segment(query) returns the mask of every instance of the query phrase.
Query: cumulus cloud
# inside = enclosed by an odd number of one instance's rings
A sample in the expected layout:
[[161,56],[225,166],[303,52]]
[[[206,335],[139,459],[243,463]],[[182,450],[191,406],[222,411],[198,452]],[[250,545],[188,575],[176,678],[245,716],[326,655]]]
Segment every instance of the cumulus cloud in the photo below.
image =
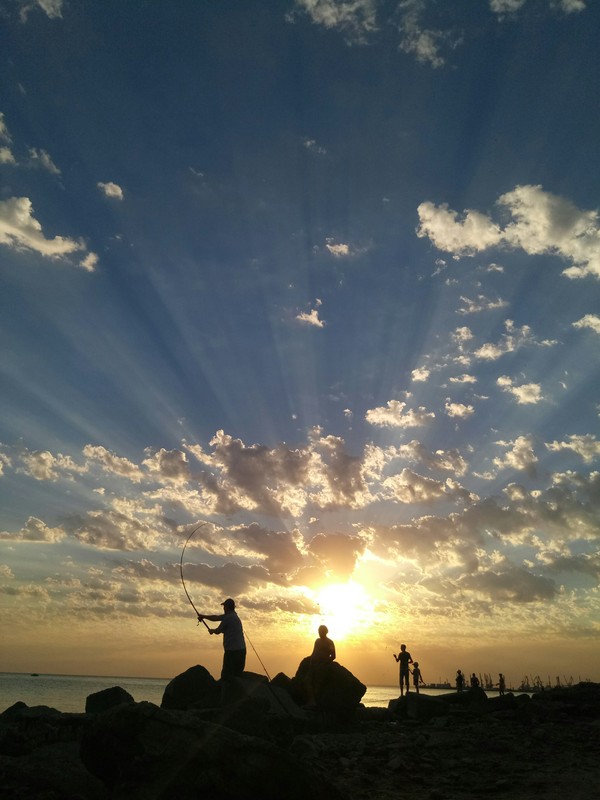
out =
[[106,473],[123,477],[137,483],[142,479],[142,472],[138,466],[124,457],[118,456],[102,446],[96,446],[89,444],[83,448],[83,454],[89,462],[99,464]]
[[517,385],[513,383],[512,379],[507,376],[499,376],[496,382],[503,392],[511,394],[516,400],[518,404],[538,404],[542,399],[541,386],[536,383],[530,383]]
[[467,374],[461,374],[463,375],[450,377],[449,380],[450,383],[463,384],[473,384],[477,383],[477,379],[475,376]]
[[308,312],[301,312],[296,316],[296,320],[303,324],[320,328],[325,327],[325,322],[319,316],[318,307],[322,305],[322,303],[318,298],[315,303],[318,308],[314,308]]
[[287,20],[293,22],[299,13],[305,13],[311,18],[312,22],[329,29],[336,29],[342,32],[348,43],[365,43],[368,35],[377,29],[376,20],[376,0],[295,0],[295,6],[293,11],[287,15]]
[[56,456],[48,451],[26,451],[19,454],[21,466],[19,470],[39,481],[48,481],[55,482],[65,473],[73,473],[86,471],[80,466],[69,456],[65,456],[59,453]]
[[587,314],[579,320],[573,323],[572,322],[573,327],[580,329],[588,328],[595,332],[595,333],[600,334],[600,316],[592,314]]
[[20,16],[22,22],[26,22],[30,12],[35,9],[41,9],[50,19],[57,19],[62,18],[62,11],[64,0],[20,0],[21,5]]
[[526,471],[531,473],[534,470],[538,460],[533,448],[533,437],[529,435],[523,435],[518,437],[513,441],[500,441],[496,442],[497,445],[505,448],[510,448],[502,458],[498,457],[494,459],[494,464],[499,468],[508,468],[521,471]]
[[44,149],[30,148],[29,153],[31,164],[35,166],[39,166],[52,174],[57,176],[61,175],[61,170],[56,165],[49,154]]
[[59,259],[79,250],[85,250],[85,246],[82,241],[60,236],[48,239],[44,236],[40,222],[33,215],[33,206],[28,197],[13,197],[0,202],[0,243],[8,246],[17,250],[32,250],[47,258]]
[[400,16],[399,30],[401,35],[400,49],[404,52],[414,55],[419,62],[438,68],[444,66],[445,60],[440,51],[441,45],[449,41],[451,46],[456,46],[458,39],[451,40],[449,32],[424,27],[421,20],[425,6],[424,0],[401,0],[398,6],[398,12]]
[[505,332],[497,343],[485,343],[473,352],[474,357],[484,360],[496,360],[506,354],[515,352],[524,346],[539,346],[548,347],[553,346],[558,342],[555,340],[538,340],[534,335],[531,329],[527,324],[517,328],[512,320],[508,319],[504,322],[505,328]]
[[114,199],[121,201],[124,199],[124,193],[122,189],[118,184],[108,181],[110,182],[98,182],[97,186],[102,192],[105,196],[109,198]]
[[464,475],[467,469],[467,464],[461,454],[456,450],[439,450],[432,452],[416,439],[410,442],[399,446],[395,452],[397,456],[406,458],[413,462],[422,464],[429,468],[439,470],[449,471],[459,475]]
[[35,517],[30,516],[24,526],[17,533],[12,533],[5,531],[0,531],[0,540],[11,540],[27,542],[46,543],[55,543],[63,540],[66,536],[64,529],[60,527],[50,528],[41,520]]
[[88,512],[85,516],[73,515],[65,524],[71,534],[82,543],[103,550],[132,551],[151,550],[155,543],[156,535],[151,525],[138,519],[135,513],[128,509],[123,511],[112,509],[101,509]]
[[162,448],[160,450],[144,460],[143,464],[149,472],[164,481],[176,483],[185,483],[190,480],[191,476],[190,468],[186,453],[179,450],[172,450],[168,451]]
[[566,441],[556,441],[544,444],[550,452],[572,451],[581,457],[585,463],[590,463],[596,458],[600,456],[600,441],[597,440],[595,435],[589,434],[580,435],[574,434],[568,436]]
[[414,382],[426,382],[430,375],[430,370],[425,367],[419,367],[412,370],[411,377]]
[[465,404],[451,401],[448,397],[445,402],[445,408],[447,416],[454,418],[465,419],[474,414],[475,410],[473,406],[469,404]]
[[12,152],[8,146],[0,146],[0,164],[5,164],[16,165],[16,160]]
[[327,572],[340,579],[347,579],[354,570],[357,560],[365,551],[366,542],[362,537],[339,534],[318,534],[308,543],[308,551],[315,556],[323,565]]
[[499,298],[495,300],[491,300],[483,295],[479,295],[474,300],[461,295],[460,299],[463,304],[456,312],[457,313],[463,315],[478,313],[478,312],[503,308],[507,306],[507,302]]
[[332,241],[328,241],[325,246],[328,251],[333,255],[337,257],[349,256],[351,252],[349,244],[345,243],[336,243]]
[[400,428],[421,427],[435,417],[435,413],[427,411],[426,407],[420,407],[416,409],[409,409],[405,411],[407,403],[396,400],[390,400],[385,407],[378,407],[367,410],[365,417],[366,421],[373,425],[383,427],[395,427]]
[[462,577],[458,582],[458,588],[483,596],[493,602],[505,602],[528,603],[552,599],[557,591],[555,583],[552,579],[539,575],[535,575],[523,568],[514,567],[501,571],[488,570]]
[[438,249],[461,256],[474,254],[495,246],[521,249],[528,254],[551,254],[573,263],[562,273],[569,278],[600,277],[600,231],[598,210],[579,210],[570,200],[545,191],[538,185],[517,185],[515,189],[500,196],[496,204],[510,219],[503,229],[486,214],[468,209],[460,215],[445,204],[438,206],[426,200],[418,206],[419,224],[416,235],[429,238]]
[[327,150],[323,147],[318,144],[315,139],[308,138],[304,138],[302,142],[303,146],[308,150],[313,153],[317,155],[322,156],[327,154]]
[[405,467],[400,473],[390,476],[383,481],[383,486],[397,502],[408,504],[415,503],[429,504],[439,499],[445,495],[446,487],[445,483],[418,474]]

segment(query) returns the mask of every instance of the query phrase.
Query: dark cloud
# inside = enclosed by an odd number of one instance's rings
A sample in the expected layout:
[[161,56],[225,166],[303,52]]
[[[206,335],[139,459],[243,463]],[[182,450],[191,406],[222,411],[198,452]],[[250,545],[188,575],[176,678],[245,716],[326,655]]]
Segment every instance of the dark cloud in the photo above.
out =
[[317,534],[309,543],[308,548],[311,553],[319,559],[326,569],[334,573],[338,578],[347,578],[352,574],[358,557],[365,551],[366,541],[360,537],[337,534]]

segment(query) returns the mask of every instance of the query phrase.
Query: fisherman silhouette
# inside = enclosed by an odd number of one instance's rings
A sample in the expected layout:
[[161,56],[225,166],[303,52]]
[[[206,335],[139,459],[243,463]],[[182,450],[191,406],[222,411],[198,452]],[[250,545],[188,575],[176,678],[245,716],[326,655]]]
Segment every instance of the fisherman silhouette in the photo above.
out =
[[327,635],[329,630],[325,625],[321,625],[318,629],[319,637],[315,641],[312,653],[310,657],[310,663],[306,678],[306,682],[309,704],[315,705],[318,697],[319,692],[323,685],[326,677],[329,666],[336,658],[335,644]]
[[465,681],[465,677],[460,669],[457,670],[456,679],[456,688],[458,692],[462,692],[464,688]]
[[397,663],[399,663],[399,680],[401,697],[404,693],[404,684],[406,687],[407,694],[409,691],[409,664],[414,663],[410,654],[406,649],[406,645],[401,643],[399,655],[393,654],[393,655]]
[[229,598],[222,603],[224,613],[219,615],[198,614],[198,621],[208,620],[221,623],[216,629],[207,628],[211,634],[223,634],[223,648],[224,648],[221,680],[228,680],[242,675],[244,671],[246,658],[246,646],[242,623],[235,610],[235,603],[233,599]]

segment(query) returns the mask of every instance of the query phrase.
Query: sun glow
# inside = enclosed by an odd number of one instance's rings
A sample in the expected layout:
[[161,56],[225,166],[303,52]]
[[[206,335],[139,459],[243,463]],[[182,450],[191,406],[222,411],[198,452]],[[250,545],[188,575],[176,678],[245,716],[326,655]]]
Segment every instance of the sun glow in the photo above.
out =
[[362,585],[353,581],[343,584],[330,584],[319,589],[315,594],[315,599],[319,606],[323,623],[329,628],[330,636],[335,640],[344,639],[371,626],[374,620],[373,601]]

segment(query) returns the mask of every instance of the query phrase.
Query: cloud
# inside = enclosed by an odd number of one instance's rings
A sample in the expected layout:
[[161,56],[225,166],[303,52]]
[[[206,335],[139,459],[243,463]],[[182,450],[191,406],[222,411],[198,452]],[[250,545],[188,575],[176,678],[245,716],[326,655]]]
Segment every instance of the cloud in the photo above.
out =
[[19,454],[21,466],[20,471],[30,476],[39,481],[48,481],[55,482],[61,477],[61,473],[80,473],[86,470],[75,463],[73,459],[69,456],[64,456],[59,453],[56,457],[48,451],[26,451]]
[[12,142],[12,138],[5,123],[4,114],[0,111],[0,141],[10,144]]
[[303,146],[308,150],[313,153],[319,156],[323,156],[327,154],[327,150],[316,142],[316,140],[309,138],[304,138],[302,142]]
[[454,418],[465,419],[471,416],[476,411],[472,405],[467,405],[462,403],[452,402],[448,397],[445,402],[445,408],[447,416]]
[[496,300],[490,300],[483,295],[479,295],[476,299],[472,300],[461,295],[460,299],[463,304],[461,308],[457,309],[456,313],[463,315],[477,313],[482,311],[498,309],[506,307],[508,303],[500,298]]
[[97,187],[102,191],[105,196],[109,198],[114,199],[121,201],[124,199],[124,194],[122,188],[117,184],[113,182],[98,182]]
[[504,230],[487,215],[474,210],[464,210],[462,218],[446,204],[438,206],[428,201],[421,203],[417,209],[420,222],[417,232],[418,237],[428,237],[438,249],[458,255],[473,255],[494,246],[521,249],[529,255],[555,255],[573,264],[562,272],[567,278],[600,277],[600,231],[598,210],[587,211],[579,209],[569,200],[545,191],[538,185],[517,185],[514,190],[500,196],[496,204],[510,219]]
[[38,165],[50,173],[58,176],[61,175],[61,170],[56,166],[48,153],[44,149],[29,148],[29,154],[32,165]]
[[542,400],[541,385],[534,383],[515,385],[510,377],[506,376],[499,376],[496,382],[503,392],[509,393],[516,399],[518,404],[537,404]]
[[425,367],[419,367],[412,370],[411,377],[414,382],[426,382],[430,375],[430,370]]
[[[490,10],[500,16],[514,14],[524,6],[527,0],[489,0]],[[586,4],[585,0],[549,0],[550,7],[556,7],[567,14],[580,12],[586,9]]]
[[457,589],[466,590],[478,595],[488,598],[491,602],[504,602],[527,603],[552,599],[557,591],[555,583],[552,579],[533,574],[522,568],[513,567],[506,570],[497,572],[492,570],[484,571],[461,578],[457,583]]
[[49,239],[44,237],[41,224],[34,218],[32,204],[28,197],[13,197],[0,202],[0,243],[8,246],[17,250],[32,250],[47,258],[59,259],[79,250],[85,250],[85,246],[81,240],[77,241],[69,238],[59,236]]
[[544,444],[550,452],[559,452],[569,450],[575,453],[581,457],[585,463],[590,463],[596,458],[600,456],[600,441],[597,441],[596,436],[592,434],[586,434],[582,435],[572,434],[567,437],[567,441],[556,441]]
[[592,314],[587,314],[579,320],[573,323],[572,322],[572,326],[579,329],[588,328],[595,332],[595,333],[600,334],[600,316]]
[[0,164],[7,164],[16,165],[16,161],[12,152],[8,146],[2,146],[0,149]]
[[396,454],[400,457],[404,457],[415,463],[420,463],[432,469],[448,471],[452,472],[458,475],[464,475],[467,469],[467,463],[457,450],[438,450],[432,453],[421,443],[417,439],[410,442],[399,446],[396,450]]
[[364,553],[366,546],[366,540],[358,536],[351,536],[340,534],[318,534],[308,543],[308,551],[319,559],[327,571],[340,579],[347,579],[353,572],[358,558]]
[[88,444],[83,449],[83,454],[89,462],[99,464],[106,473],[126,478],[134,483],[138,483],[142,480],[143,473],[137,465],[125,458],[116,455],[104,447]]
[[446,488],[445,483],[418,474],[405,467],[400,473],[386,478],[383,482],[383,486],[396,501],[407,504],[418,503],[429,504],[445,496]]
[[557,340],[537,340],[532,333],[530,326],[524,325],[519,328],[517,328],[512,320],[508,319],[504,322],[505,328],[505,332],[497,343],[486,343],[473,352],[474,357],[484,360],[496,360],[505,354],[515,352],[522,347],[528,345],[542,346],[547,347],[557,344]]
[[350,247],[347,243],[335,243],[328,241],[325,246],[328,251],[333,255],[337,257],[349,256],[351,254]]
[[307,14],[315,24],[331,29],[336,29],[342,32],[349,44],[366,42],[368,34],[377,30],[376,19],[376,0],[295,0],[295,8],[286,18],[289,22],[293,22],[296,16],[302,12]]
[[[318,308],[314,308],[309,312],[301,312],[294,318],[298,321],[303,324],[320,328],[323,328],[326,324],[319,316]],[[322,301],[317,298],[315,305],[318,307],[322,305]]]
[[22,22],[26,22],[29,14],[33,9],[38,8],[45,12],[48,17],[52,19],[62,18],[62,11],[64,0],[20,0],[21,6],[20,17]]
[[97,254],[93,252],[90,252],[80,261],[79,266],[89,272],[94,272],[99,262],[99,258]]
[[533,437],[529,435],[523,435],[518,437],[513,441],[499,441],[495,444],[507,448],[512,448],[501,458],[494,458],[494,464],[501,469],[505,468],[532,473],[535,469],[538,459],[533,450]]
[[389,400],[386,407],[378,407],[368,410],[365,415],[366,421],[373,425],[383,427],[395,427],[400,428],[421,427],[436,416],[433,412],[428,412],[425,407],[420,407],[416,410],[410,409],[405,412],[406,403],[396,400]]
[[[75,515],[71,516],[65,524],[70,533],[81,543],[103,550],[132,551],[145,551],[153,549],[156,539],[156,533],[153,527],[137,518],[130,510],[101,509],[88,512],[85,516]],[[124,509],[129,504],[124,504]]]
[[[420,63],[428,64],[435,68],[444,66],[445,60],[440,53],[440,45],[450,39],[450,32],[433,29],[429,29],[422,26],[421,21],[422,15],[426,5],[424,0],[401,0],[398,6],[398,11],[400,18],[399,30],[401,34],[400,49],[404,52],[414,55]],[[451,47],[458,45],[458,38],[451,43]]]
[[463,374],[459,376],[450,377],[449,380],[450,383],[463,384],[473,384],[477,383],[477,379],[475,376],[467,374]]
[[27,521],[24,527],[20,529],[17,533],[12,533],[4,531],[0,531],[0,540],[10,540],[27,542],[46,543],[55,543],[61,541],[66,538],[66,533],[62,527],[50,528],[41,520],[35,517],[30,516]]

